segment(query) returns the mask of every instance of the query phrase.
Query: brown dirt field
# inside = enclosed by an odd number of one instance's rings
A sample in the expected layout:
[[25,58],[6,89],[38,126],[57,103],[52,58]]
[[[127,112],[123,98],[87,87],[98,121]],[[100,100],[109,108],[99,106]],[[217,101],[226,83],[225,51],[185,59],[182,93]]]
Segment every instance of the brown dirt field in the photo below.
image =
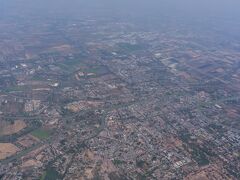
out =
[[4,159],[15,154],[15,153],[19,151],[19,148],[14,145],[15,144],[7,143],[0,143],[0,160]]
[[39,141],[38,139],[30,134],[20,137],[16,143],[18,143],[22,146],[26,148],[31,146],[35,143]]
[[40,167],[42,166],[42,163],[39,161],[32,159],[25,161],[22,165],[23,168],[27,168]]
[[206,167],[201,170],[198,171],[190,174],[186,177],[185,176],[184,180],[208,180],[212,179],[221,180],[228,180],[232,179],[230,178],[223,173],[222,169],[218,167],[213,165],[210,165]]
[[71,111],[76,113],[77,112],[81,111],[82,110],[86,110],[90,108],[95,108],[100,106],[104,103],[96,101],[95,101],[79,101],[75,102],[67,104],[67,106],[65,106],[65,108]]
[[13,122],[15,123],[13,124],[9,124],[4,122],[0,123],[1,127],[0,125],[0,135],[9,135],[17,133],[28,126],[26,124],[23,120],[17,120]]
[[[83,173],[86,178],[87,176],[87,179],[93,179],[95,173],[94,172],[98,171],[105,177],[102,179],[108,179],[107,177],[109,173],[118,171],[114,165],[111,160],[107,159],[105,159],[95,154],[90,150],[86,150],[84,153],[83,158],[84,156],[83,160],[86,162],[88,162],[89,166],[84,169],[84,173]],[[82,177],[83,179],[85,178],[83,177]],[[100,164],[98,163],[101,162]],[[80,177],[79,179],[81,179]]]

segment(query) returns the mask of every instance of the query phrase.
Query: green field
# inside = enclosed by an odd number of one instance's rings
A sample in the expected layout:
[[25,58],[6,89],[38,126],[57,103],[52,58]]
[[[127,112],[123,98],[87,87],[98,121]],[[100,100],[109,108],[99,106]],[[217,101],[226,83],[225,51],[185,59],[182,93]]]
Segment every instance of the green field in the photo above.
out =
[[83,66],[85,66],[85,64],[80,60],[82,59],[70,59],[68,60],[67,60],[63,62],[56,64],[56,66],[57,66],[63,70],[71,73],[72,72],[78,69]]
[[48,168],[47,171],[44,172],[40,179],[41,180],[56,180],[60,178],[60,176],[57,171],[53,168]]
[[118,165],[126,163],[126,162],[121,160],[115,159],[112,161],[114,165]]
[[40,179],[41,180],[45,180],[45,178],[47,174],[47,172],[44,172]]
[[117,44],[118,50],[118,52],[121,53],[133,53],[131,52],[142,50],[146,48],[147,46],[144,44],[139,44],[123,43],[119,43]]
[[27,87],[25,86],[21,86],[15,85],[17,86],[12,86],[4,89],[3,91],[6,92],[21,91],[23,91],[27,89]]
[[33,131],[32,130],[31,134],[36,137],[42,140],[43,139],[45,139],[49,137],[50,136],[50,132],[46,130],[41,129],[37,129]]

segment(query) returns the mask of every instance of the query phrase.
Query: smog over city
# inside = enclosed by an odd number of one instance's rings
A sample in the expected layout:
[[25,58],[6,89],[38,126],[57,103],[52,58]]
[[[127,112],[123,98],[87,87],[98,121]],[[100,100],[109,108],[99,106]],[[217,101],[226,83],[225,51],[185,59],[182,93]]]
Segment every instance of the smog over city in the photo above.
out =
[[0,180],[236,180],[240,179],[240,0],[65,0],[0,0]]

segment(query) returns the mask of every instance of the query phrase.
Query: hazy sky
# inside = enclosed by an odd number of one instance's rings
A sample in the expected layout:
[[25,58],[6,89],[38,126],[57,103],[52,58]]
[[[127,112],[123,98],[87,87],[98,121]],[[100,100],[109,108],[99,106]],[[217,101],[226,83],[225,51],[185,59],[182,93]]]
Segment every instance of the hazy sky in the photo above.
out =
[[174,26],[176,26],[176,21],[178,24],[185,23],[189,29],[189,27],[205,29],[212,28],[218,29],[226,34],[234,34],[234,37],[240,37],[239,31],[240,23],[240,0],[0,0],[0,18],[6,19],[6,18],[11,17],[12,19],[22,17],[26,19],[34,17],[41,17],[51,19],[63,18],[74,19],[94,18],[103,17],[113,18],[117,21],[128,21],[140,23],[145,27],[156,26],[159,24],[168,22]]
[[131,14],[135,16],[150,15],[154,13],[157,16],[163,13],[167,15],[172,16],[178,15],[182,16],[213,17],[211,16],[220,17],[232,17],[236,16],[240,14],[240,0],[0,0],[1,11],[10,12],[24,13],[29,13],[29,12],[37,14],[37,13],[42,14],[51,12],[62,13],[77,13],[81,14],[83,12],[90,15],[100,13],[103,15],[118,15]]

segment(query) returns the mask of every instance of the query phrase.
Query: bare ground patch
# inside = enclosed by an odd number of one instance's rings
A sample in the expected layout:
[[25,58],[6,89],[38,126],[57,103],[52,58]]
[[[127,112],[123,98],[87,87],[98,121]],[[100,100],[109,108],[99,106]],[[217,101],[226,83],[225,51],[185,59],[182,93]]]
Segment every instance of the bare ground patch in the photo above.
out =
[[19,151],[19,148],[14,145],[15,144],[7,143],[0,143],[0,160],[1,160],[13,155]]
[[16,120],[16,122],[15,120],[13,124],[12,124],[5,122],[0,122],[0,135],[9,135],[18,133],[18,132],[27,127],[26,123],[22,120]]

